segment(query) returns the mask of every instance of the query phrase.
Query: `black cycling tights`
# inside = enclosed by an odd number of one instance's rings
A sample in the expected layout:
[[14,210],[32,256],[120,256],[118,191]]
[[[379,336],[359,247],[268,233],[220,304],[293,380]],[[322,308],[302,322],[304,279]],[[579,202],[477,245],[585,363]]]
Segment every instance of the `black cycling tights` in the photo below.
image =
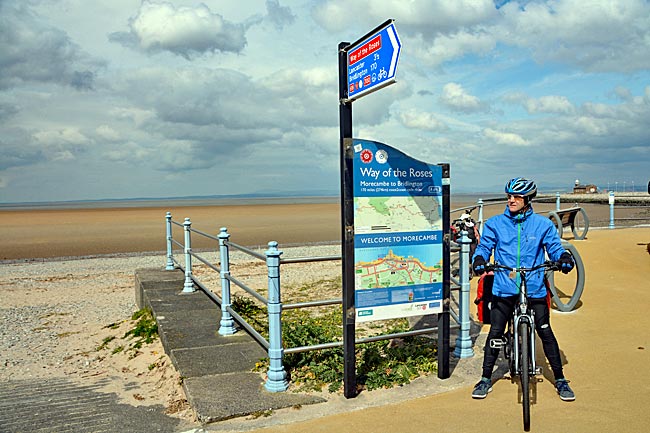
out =
[[[483,364],[483,377],[490,378],[499,353],[499,349],[490,348],[490,340],[495,339],[500,340],[503,336],[507,323],[510,319],[513,313],[515,304],[518,300],[518,295],[506,297],[493,297],[490,317],[491,321],[491,325],[486,342]],[[542,342],[545,355],[549,362],[556,380],[564,377],[558,343],[551,328],[549,320],[549,310],[546,298],[529,298],[529,306],[534,312],[536,330]]]

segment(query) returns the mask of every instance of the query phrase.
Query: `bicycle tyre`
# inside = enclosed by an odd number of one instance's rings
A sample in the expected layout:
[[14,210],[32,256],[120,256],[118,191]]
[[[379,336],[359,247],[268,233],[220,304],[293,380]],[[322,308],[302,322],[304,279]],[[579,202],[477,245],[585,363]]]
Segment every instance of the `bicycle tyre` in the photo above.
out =
[[554,279],[554,273],[550,271],[547,275],[550,286],[552,297],[558,311],[565,312],[569,312],[573,310],[579,301],[584,290],[585,278],[585,270],[584,265],[578,252],[574,245],[564,241],[561,242],[563,246],[573,257],[575,264],[575,271],[577,274],[575,290],[567,303],[563,303],[558,294]]
[[519,334],[521,341],[521,358],[520,358],[522,395],[523,416],[524,430],[529,432],[530,428],[530,359],[530,324],[524,321],[523,320],[520,324]]

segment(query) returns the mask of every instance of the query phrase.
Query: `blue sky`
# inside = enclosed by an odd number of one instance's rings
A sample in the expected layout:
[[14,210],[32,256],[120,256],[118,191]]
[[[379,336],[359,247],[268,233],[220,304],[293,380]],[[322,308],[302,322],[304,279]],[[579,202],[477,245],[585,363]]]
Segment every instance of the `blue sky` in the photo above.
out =
[[570,189],[575,179],[605,187],[609,184],[645,186],[650,178],[650,2],[646,0],[607,0],[504,1],[484,0],[426,1],[287,0],[193,1],[127,0],[0,0],[0,202],[17,202],[303,191],[338,193],[339,171],[337,47],[340,41],[354,41],[389,18],[393,18],[402,44],[396,83],[353,103],[354,136],[386,143],[428,163],[451,163],[452,192],[499,192],[509,177],[524,176],[536,179],[542,190]]

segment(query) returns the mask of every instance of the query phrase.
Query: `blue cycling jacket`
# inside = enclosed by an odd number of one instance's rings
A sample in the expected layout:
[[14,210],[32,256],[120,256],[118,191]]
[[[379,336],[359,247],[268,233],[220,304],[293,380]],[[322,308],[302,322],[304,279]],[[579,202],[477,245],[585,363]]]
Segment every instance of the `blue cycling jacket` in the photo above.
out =
[[[565,250],[562,245],[556,228],[549,218],[533,213],[532,207],[522,214],[512,215],[506,206],[504,213],[490,218],[486,221],[481,238],[472,260],[480,254],[488,263],[490,258],[494,253],[494,261],[505,266],[516,267],[533,267],[546,261],[545,250],[550,260],[557,261]],[[507,271],[496,271],[494,276],[493,295],[501,297],[509,296],[518,294],[520,283],[518,274],[512,279]],[[534,298],[541,298],[546,296],[546,290],[543,279],[544,269],[527,274],[527,286],[528,296]]]

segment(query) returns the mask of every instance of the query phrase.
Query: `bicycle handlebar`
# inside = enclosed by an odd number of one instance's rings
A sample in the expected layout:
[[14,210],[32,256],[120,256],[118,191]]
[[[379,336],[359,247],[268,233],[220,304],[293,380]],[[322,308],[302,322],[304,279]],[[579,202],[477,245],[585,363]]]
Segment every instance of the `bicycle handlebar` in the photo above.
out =
[[559,271],[561,268],[560,262],[556,261],[546,261],[530,268],[522,267],[511,267],[507,266],[497,263],[491,263],[484,265],[487,272],[491,271],[500,270],[498,269],[517,272],[530,272],[535,271],[539,269],[547,269],[555,271]]

